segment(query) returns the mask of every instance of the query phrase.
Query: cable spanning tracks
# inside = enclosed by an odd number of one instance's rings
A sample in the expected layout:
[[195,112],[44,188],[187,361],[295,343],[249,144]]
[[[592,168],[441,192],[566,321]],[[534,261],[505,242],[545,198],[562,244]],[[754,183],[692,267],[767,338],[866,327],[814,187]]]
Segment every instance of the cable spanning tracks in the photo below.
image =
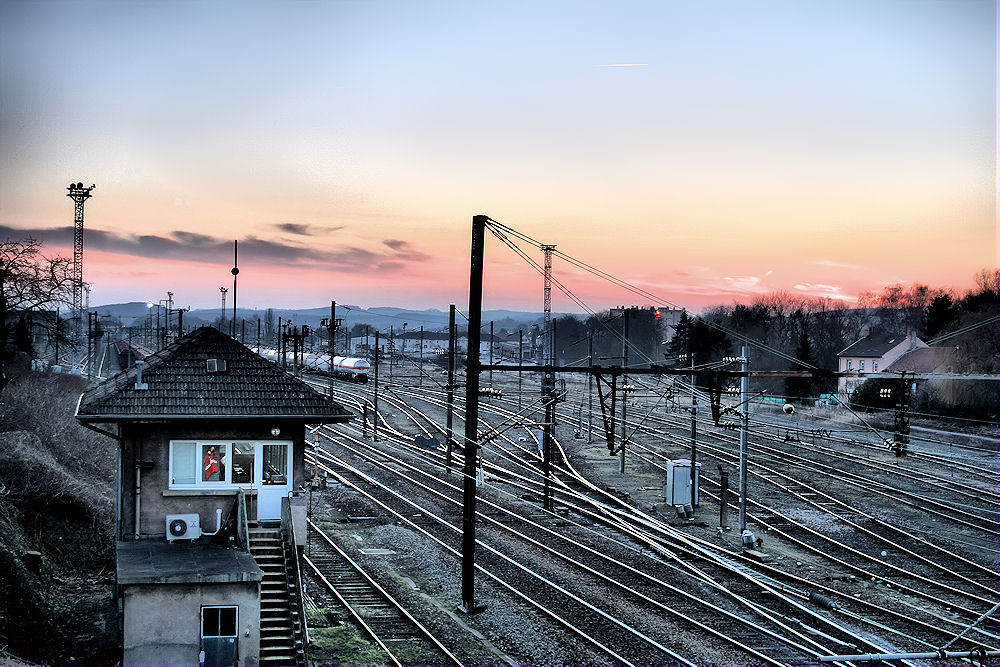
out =
[[[873,614],[877,618],[867,618],[857,614],[838,609],[836,613],[842,617],[851,619],[856,622],[884,633],[886,632],[900,640],[913,640],[901,631],[891,627],[880,625],[878,618],[888,619],[888,622],[900,624],[904,627],[909,627],[929,637],[933,637],[932,631],[938,635],[947,636],[951,629],[957,626],[961,629],[962,618],[932,618],[928,621],[909,619],[903,614],[886,609],[859,599],[854,599],[852,605],[865,609],[867,613]],[[512,470],[504,470],[499,467],[494,468],[498,460],[502,460],[492,456],[486,467],[491,475],[504,483],[524,490],[524,494],[537,494],[540,489],[540,482],[536,473],[525,476],[519,481],[511,481]],[[618,528],[636,542],[648,545],[656,545],[658,539],[663,543],[651,548],[655,554],[658,549],[676,549],[676,535],[652,539],[647,533],[661,531],[662,527],[657,526],[657,531],[649,531],[649,526],[645,526],[640,529],[633,528],[634,534],[630,534],[627,529]],[[568,482],[561,481],[556,487],[557,493],[566,494],[566,498],[560,497],[559,502],[563,505],[564,511],[570,506],[570,501],[576,502],[583,491],[579,490],[566,491],[563,487],[579,483],[584,486],[583,481],[577,480],[575,474],[565,472],[569,469],[564,456],[558,476],[567,476]],[[395,406],[397,410],[406,411],[409,420],[414,424],[427,424],[418,426],[426,433],[430,429],[436,429],[440,433],[443,429],[434,426],[434,420],[423,416],[417,417],[410,413],[418,414],[410,407],[400,404]],[[619,498],[606,499],[602,502],[609,504],[617,504],[624,507],[619,507],[615,512],[611,512],[605,508],[592,512],[593,521],[609,522],[608,514],[618,514],[626,516],[624,508],[629,506]],[[772,566],[757,563],[752,566],[759,578],[761,572],[773,578],[777,581],[792,582],[794,578]],[[751,504],[755,514],[751,515],[755,520],[759,520],[762,525],[766,525],[766,519],[777,515],[769,514],[770,508],[759,506],[756,502]],[[792,584],[801,587],[810,586],[802,590],[815,590],[832,595],[839,592],[827,586],[818,585],[813,581],[810,585],[800,580]],[[524,466],[526,461],[531,461],[531,465],[537,465],[537,456],[534,451],[525,451],[520,454],[522,461],[513,467]],[[830,559],[829,550],[834,547],[839,548],[846,545],[838,545],[835,541],[825,546],[826,553],[820,548],[805,546]],[[655,456],[649,451],[638,450],[635,455],[655,464]],[[421,400],[433,403],[441,399],[428,392],[420,392]],[[845,640],[840,638],[832,643],[832,647],[841,646],[837,642],[860,644],[858,640],[849,637]],[[738,554],[731,554],[730,558],[735,563],[734,568],[747,567],[739,562],[742,557]],[[860,576],[866,577],[870,574],[859,566],[849,566]],[[761,597],[760,590],[745,593],[743,597],[752,600],[756,597]],[[494,444],[506,440],[511,447],[519,447],[514,442],[505,436],[499,436]],[[594,496],[600,496],[602,491],[594,487],[588,488],[586,492]],[[795,491],[797,482],[789,481],[785,492]],[[986,641],[990,641],[991,636],[995,642],[995,635],[989,634],[984,635],[979,630],[978,635]],[[812,491],[806,489],[804,493],[800,492],[797,497],[805,500]],[[962,614],[973,614],[972,610],[958,607]],[[824,633],[816,628],[811,628],[805,632],[811,635],[815,632]],[[586,516],[586,511],[574,508],[574,514],[578,513],[582,516]],[[421,457],[436,456],[440,454],[421,452]],[[903,587],[905,591],[912,592],[919,597],[919,591],[915,589],[911,591]],[[744,645],[754,645],[752,640],[744,641]],[[800,597],[808,600],[808,594],[800,593]],[[817,502],[817,509],[823,508],[826,512],[823,504]],[[648,519],[640,519],[639,523],[649,523]],[[630,516],[629,521],[636,524],[635,518]],[[509,410],[504,418],[511,419]],[[712,456],[720,456],[719,452],[713,452]],[[767,597],[774,593],[765,593],[762,597]],[[885,574],[873,574],[872,577],[877,576],[881,577]],[[936,600],[941,604],[947,604],[946,601]],[[720,451],[725,454],[724,447],[719,447]],[[904,569],[900,574],[900,577],[907,573]],[[844,653],[839,648],[833,652]],[[642,427],[648,430],[654,430],[647,426]],[[489,426],[484,426],[484,430],[489,431]],[[497,409],[497,406],[488,406],[492,409]],[[656,436],[666,440],[666,436]],[[703,475],[703,483],[708,479]],[[396,395],[404,393],[400,390]],[[387,434],[391,431],[387,426]],[[712,545],[716,550],[718,545]],[[405,393],[412,394],[412,390]],[[509,456],[509,451],[504,454]],[[939,551],[938,557],[942,556]]]
[[[965,511],[951,502],[937,501],[858,474],[842,470],[795,453],[786,444],[776,439],[769,444],[761,437],[754,444],[755,457],[749,473],[768,487],[756,487],[757,494],[767,494],[769,487],[797,497],[803,507],[810,507],[826,513],[874,539],[882,541],[895,551],[907,548],[899,544],[900,537],[912,541],[917,550],[923,548],[960,564],[967,560],[939,546],[914,537],[910,533],[866,512],[855,497],[852,503],[825,492],[814,482],[808,482],[805,478],[834,480],[865,493],[883,497],[888,502],[895,505],[906,505],[984,534],[991,539],[1000,536],[994,520],[989,516],[988,495],[968,493],[959,488],[949,490],[965,502],[979,502],[979,511]],[[722,434],[704,438],[699,444],[701,452],[720,462],[736,464],[735,451],[725,447],[735,447],[735,439]],[[971,571],[977,571],[979,579],[967,582],[982,592],[993,590],[994,570],[972,563],[966,563]],[[641,426],[643,434],[663,440],[678,439],[664,429],[680,424],[661,420],[657,424]],[[662,468],[655,460],[658,456],[651,446],[636,439],[635,448],[648,464]],[[809,445],[799,445],[798,451],[808,451]],[[872,524],[874,529],[859,525],[858,521]],[[793,525],[785,520],[789,517],[779,517],[782,524]],[[709,476],[705,481],[718,484]],[[946,572],[953,573],[957,570],[949,568]]]
[[[477,565],[477,571],[493,584],[513,595],[515,601],[541,614],[571,633],[577,642],[576,652],[567,662],[600,663],[612,660],[627,665],[642,663],[696,665],[692,661],[553,580],[534,570],[519,558],[509,554],[509,546],[498,548],[482,541],[477,542],[484,557]],[[399,481],[385,483],[351,465],[335,455],[320,452],[319,456],[329,463],[318,463],[320,467],[367,498],[374,506],[433,541],[438,547],[457,559],[460,553],[449,544],[449,537],[460,535],[460,527],[449,521],[445,512],[416,501],[398,491]],[[434,525],[429,527],[413,520],[414,511],[425,520],[430,519]],[[337,441],[343,447],[342,436]]]
[[[823,474],[843,481],[847,477],[835,475],[832,468],[800,459],[797,465],[789,463],[789,453],[771,449],[772,456],[761,456],[769,465],[759,463],[751,467],[752,474],[797,499],[799,506],[825,513],[865,539],[879,542],[892,552],[894,561],[901,554],[908,558],[899,565],[886,561],[885,557],[862,552],[841,540],[833,540],[829,534],[812,529],[791,517],[761,503],[748,501],[757,512],[750,517],[759,524],[828,559],[832,559],[860,576],[886,582],[909,594],[931,600],[975,617],[976,613],[961,603],[991,605],[998,578],[994,569],[972,561],[937,544],[924,540],[863,511],[856,501],[848,503],[789,475],[788,467],[796,467],[798,472],[816,472],[817,467],[826,469]],[[633,446],[642,462],[667,472],[657,461],[660,455],[647,446],[636,442]],[[699,444],[702,454],[710,453],[713,458],[732,464],[736,463],[735,452]],[[944,591],[946,599],[940,599],[927,593],[928,588]],[[858,487],[870,492],[877,486],[870,479]],[[916,579],[915,589],[900,583],[897,577],[904,581]],[[717,486],[717,481],[703,475],[702,482]],[[994,536],[991,525],[977,527]],[[832,553],[844,553],[840,559]],[[855,563],[843,562],[843,557]],[[785,471],[776,469],[779,464]]]
[[[842,546],[871,565],[887,569],[891,575],[913,577],[925,573],[923,584],[937,587],[979,603],[989,603],[986,597],[995,591],[997,580],[994,569],[972,561],[938,544],[919,538],[906,529],[898,527],[865,511],[858,498],[852,498],[850,502],[825,492],[816,484],[805,479],[831,479],[855,488],[860,492],[884,497],[888,503],[908,506],[981,533],[993,540],[1000,535],[985,503],[986,496],[964,492],[962,488],[952,489],[953,493],[968,502],[979,501],[980,512],[966,511],[949,503],[939,502],[857,474],[850,473],[793,453],[787,446],[780,449],[760,438],[754,443],[753,451],[760,454],[750,468],[751,475],[768,486],[762,489],[758,486],[756,495],[769,495],[776,490],[795,497],[800,507],[813,509],[827,514],[844,526],[871,540],[882,543],[895,554],[904,553],[915,562],[904,570],[870,554],[863,554],[846,545]],[[786,533],[791,528],[810,533],[830,544],[838,544],[827,535],[811,530],[795,519],[757,503],[760,511],[755,518],[768,529]],[[715,460],[733,465],[737,463],[736,451],[716,444],[736,446],[723,435],[699,443],[701,452],[712,456]],[[647,445],[637,441],[634,448],[648,465],[665,470],[656,460],[657,454]],[[644,433],[655,436],[657,428],[645,426]],[[718,485],[711,477],[703,477],[703,481]],[[962,589],[947,585],[951,580]],[[664,430],[657,435],[671,437]],[[941,575],[947,575],[947,581],[940,581]]]
[[[838,607],[836,611],[876,630],[883,631],[905,638],[905,634],[897,628],[888,626],[876,619],[881,618],[895,623],[900,627],[911,627],[931,636],[939,635],[948,636],[939,623],[927,623],[914,621],[908,614],[856,599],[851,603],[865,608],[874,618],[852,614]],[[750,560],[738,553],[730,553],[729,557],[734,561],[741,561],[761,574],[777,582],[785,582],[800,591],[809,591],[801,594],[803,598],[826,606],[839,596],[837,591],[827,586],[792,575],[777,568]],[[634,532],[633,537],[637,542],[644,543],[660,541],[666,549],[675,541],[661,537],[641,526],[639,531]],[[623,521],[631,521],[630,516],[622,511],[617,512]],[[964,627],[952,619],[948,619],[947,626]],[[691,538],[709,548],[717,548],[717,546]],[[996,641],[995,635],[985,634],[986,641]],[[601,494],[601,489],[592,489],[594,493]],[[654,522],[640,521],[651,526]],[[619,499],[609,496],[612,502]],[[628,533],[628,528],[623,528],[624,532]]]
[[[762,591],[751,583],[743,596],[735,594],[732,582],[723,587],[705,574],[695,574],[695,587],[706,589],[696,595],[685,590],[692,584],[689,564],[678,570],[677,565],[654,556],[640,569],[627,564],[635,555],[635,548],[618,543],[619,554],[608,555],[608,545],[589,546],[504,509],[498,504],[482,500],[489,507],[482,517],[489,526],[505,533],[498,538],[508,552],[521,553],[522,548],[513,546],[523,540],[531,550],[543,549],[543,561],[560,562],[559,573],[570,581],[583,576],[600,582],[588,585],[612,588],[597,596],[603,605],[626,596],[618,611],[628,610],[629,623],[636,623],[636,619],[668,616],[679,626],[693,626],[715,640],[731,644],[730,651],[738,649],[748,655],[738,660],[779,664],[814,659],[822,650],[822,645],[813,640],[814,635],[822,636],[835,647],[871,645],[848,633],[841,633],[846,640],[832,637],[836,629],[816,630],[800,620],[792,620],[784,613],[770,611],[754,600]],[[572,603],[581,604],[580,596],[570,591],[563,578],[557,583],[532,571],[534,577],[556,590],[556,601],[560,608]],[[614,622],[628,629],[632,636],[660,650],[676,638],[656,640],[649,636],[655,631],[664,632],[663,626],[644,630]],[[589,624],[616,618],[606,611],[599,611],[596,619],[592,606],[584,602],[586,610],[572,613],[574,619],[586,618]],[[352,445],[349,450],[377,467],[386,453],[365,455]],[[794,613],[814,617],[811,622],[823,625],[822,618],[801,606],[791,603]],[[641,649],[629,644],[622,652],[634,660]],[[397,472],[397,478],[405,478],[432,493],[428,486]],[[737,565],[728,569],[738,579],[746,579]],[[727,609],[734,599],[743,612],[735,613]],[[412,468],[414,476],[423,474],[432,481],[435,475]],[[487,554],[497,555],[500,551],[482,543]],[[389,472],[405,463],[394,457]],[[662,663],[664,657],[650,654],[647,659]],[[663,571],[657,575],[648,571],[655,564]],[[517,530],[507,523],[519,517]],[[458,487],[451,487],[451,495],[460,497]],[[679,579],[681,587],[664,579]],[[459,528],[439,519],[456,532]],[[565,566],[578,574],[562,572]],[[495,559],[487,558],[493,568]],[[600,568],[594,567],[594,561],[600,562]],[[555,547],[544,543],[559,542]],[[715,628],[727,628],[724,633]]]
[[[388,656],[390,662],[400,667],[404,664],[463,664],[431,632],[418,621],[391,595],[371,577],[317,525],[310,520],[308,524],[309,554],[302,558],[318,579],[340,602],[357,622]],[[401,661],[400,654],[406,655]]]

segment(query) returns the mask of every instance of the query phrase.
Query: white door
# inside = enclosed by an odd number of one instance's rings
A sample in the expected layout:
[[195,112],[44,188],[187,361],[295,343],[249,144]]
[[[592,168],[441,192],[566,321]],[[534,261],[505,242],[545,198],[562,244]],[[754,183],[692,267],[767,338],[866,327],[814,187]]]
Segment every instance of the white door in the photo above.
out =
[[281,499],[287,496],[292,488],[291,461],[292,449],[290,441],[279,443],[259,443],[260,450],[258,455],[259,466],[258,521],[281,520]]

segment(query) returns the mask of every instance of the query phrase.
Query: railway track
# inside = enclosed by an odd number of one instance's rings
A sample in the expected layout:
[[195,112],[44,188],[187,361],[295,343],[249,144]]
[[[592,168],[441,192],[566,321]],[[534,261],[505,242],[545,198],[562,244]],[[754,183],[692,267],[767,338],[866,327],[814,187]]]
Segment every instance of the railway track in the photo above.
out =
[[[793,623],[777,623],[777,630],[769,630],[765,621],[753,621],[733,614],[721,619],[717,615],[727,613],[720,605],[688,594],[687,604],[679,609],[669,607],[645,594],[638,593],[638,588],[629,589],[624,583],[618,581],[615,585],[655,606],[659,614],[672,614],[684,624],[697,624],[702,631],[715,632],[718,640],[730,642],[746,651],[753,651],[750,659],[775,664],[783,664],[816,657],[818,648],[809,648],[809,638],[804,632],[815,633],[820,632],[800,621]],[[642,570],[631,568],[631,576],[641,579],[641,585],[647,589],[651,586],[668,587],[669,598],[686,595],[682,587],[671,586]],[[543,547],[537,539],[531,542],[537,548],[548,548],[552,559],[568,559],[572,549],[579,550],[584,547],[569,540],[565,536],[555,535],[562,540],[558,548]],[[714,582],[709,588],[726,591],[723,598],[749,600],[759,596],[760,591],[752,584],[745,586],[745,592],[741,595],[734,593],[736,586],[730,581],[725,588]],[[836,646],[858,646],[858,638],[848,633],[846,641],[833,639],[829,627],[823,635]],[[587,569],[589,575],[608,578],[579,563],[582,558],[574,561],[575,567]],[[498,522],[487,512],[483,519],[488,523],[494,523],[510,531],[510,527]],[[769,612],[771,623],[787,614]],[[592,548],[586,557],[605,556]],[[725,634],[714,631],[713,627],[727,627]],[[705,617],[705,608],[711,609],[715,617]],[[761,613],[761,608],[755,604],[752,615]],[[622,567],[622,562],[616,559],[615,568]],[[796,611],[800,613],[805,611],[799,606]],[[378,463],[373,457],[368,463]],[[518,539],[528,539],[523,535],[518,535]],[[681,584],[690,586],[690,580]],[[401,462],[396,460],[393,469]],[[756,651],[749,647],[761,647]],[[630,649],[629,655],[633,655],[634,649]]]
[[[907,634],[907,627],[926,638],[923,645],[933,647],[937,637],[946,638],[960,632],[969,615],[978,611],[971,607],[966,609],[953,601],[935,599],[916,589],[910,591],[904,586],[889,584],[902,595],[912,595],[914,602],[901,601],[902,612],[910,611],[907,607],[921,608],[920,618],[909,619],[910,625],[906,627],[907,619],[905,613],[897,613],[894,617],[890,610],[859,598],[850,599],[847,585],[833,588],[836,582],[829,585],[818,585],[812,581],[814,590],[831,598],[838,596],[852,603],[853,610],[838,609],[835,615],[851,619],[870,632],[876,631],[897,641],[914,640],[914,636]],[[513,430],[527,426],[524,419],[513,415],[514,408],[504,409],[502,400],[492,400],[483,404],[487,406],[486,413],[496,409],[498,414],[486,417],[480,431],[491,432],[498,423],[514,428],[496,437],[484,450],[492,453],[488,457],[484,454],[484,467],[497,486],[507,485],[517,489],[522,496],[530,496],[539,492],[541,485],[537,465],[537,451],[533,449],[535,443],[527,436],[527,442],[521,443],[512,434],[529,432]],[[383,395],[381,406],[387,408],[387,417],[381,422],[385,438],[397,437],[408,443],[412,443],[412,433],[416,431],[426,435],[442,436],[444,431],[437,418],[424,413],[439,413],[443,404],[443,395],[430,388],[418,391],[413,388],[395,388],[390,399]],[[769,484],[786,497],[791,497],[801,506],[810,506],[812,510],[825,512],[842,520],[852,518],[837,503],[821,497],[822,490],[806,488],[797,474],[788,476],[787,480],[776,479]],[[772,525],[773,532],[798,545],[801,540],[796,528],[789,531],[784,518],[772,513],[770,507],[751,504],[752,518],[762,526]],[[658,455],[654,450],[666,443],[672,445],[676,438],[669,435],[657,435],[655,427],[636,423],[636,430],[656,442],[645,452],[636,451],[643,465],[654,467]],[[948,571],[957,574],[958,579],[967,579],[966,583],[973,592],[971,599],[975,599],[975,589],[986,595],[991,577],[974,567],[964,572],[958,566]],[[417,457],[436,470],[439,477],[443,464],[441,451],[421,451],[408,448]],[[769,564],[753,563],[746,565],[759,574],[764,573],[778,581],[789,581],[788,574]],[[929,550],[912,554],[916,559],[925,558],[929,568],[939,567],[935,562],[945,557],[946,552],[932,545]],[[882,525],[875,523],[873,532],[885,532],[898,542],[913,535],[898,532],[899,528],[888,524]],[[980,630],[972,633],[975,641],[989,645],[996,642],[996,635],[988,630]],[[829,559],[831,550],[839,551],[843,545],[834,544],[821,548],[807,545],[801,546]],[[584,517],[583,510],[570,507],[569,501],[560,497],[557,507],[564,513]],[[656,539],[648,535],[626,533],[627,539],[637,543],[656,544]],[[870,573],[860,565],[852,565],[848,570],[856,572],[856,581],[865,581]],[[592,518],[580,520],[609,525],[607,516],[598,516],[598,512]],[[563,484],[569,486],[578,483],[563,469],[556,474],[566,478]],[[803,461],[789,469],[808,469],[814,463],[803,456]],[[704,492],[711,497],[712,480],[703,474]],[[523,479],[519,481],[504,479],[511,474],[510,470],[519,471]],[[546,519],[555,525],[567,520],[554,515]],[[777,443],[770,443],[776,450],[770,457],[788,456],[780,452]],[[357,400],[356,405],[361,405],[366,398],[352,399],[344,395],[339,398],[345,401]],[[703,444],[699,443],[703,456],[716,458],[716,452],[707,454]],[[857,642],[853,639],[839,639],[832,643],[833,649],[841,645],[836,642]],[[585,491],[577,487],[567,497],[578,496]],[[461,421],[460,400],[456,409],[456,420]],[[884,582],[888,581],[877,573],[870,576]],[[715,445],[723,454],[728,444]],[[880,521],[875,517],[863,519],[867,523]],[[913,604],[920,599],[928,600],[929,604]],[[743,557],[737,552],[733,557],[738,562]],[[501,523],[511,522],[509,518],[495,520]],[[414,408],[414,404],[425,405],[421,410]],[[562,495],[563,491],[557,484],[556,492]],[[393,447],[404,447],[399,443],[392,443]],[[952,609],[946,610],[943,605],[950,604]],[[785,533],[778,533],[783,524]],[[656,548],[651,547],[648,553],[654,553]],[[857,483],[865,484],[863,476]],[[968,595],[970,591],[964,591],[960,595]],[[461,455],[456,451],[456,462]],[[510,453],[520,448],[520,453]],[[600,503],[610,503],[607,498]],[[753,645],[753,640],[748,640],[748,645]],[[904,569],[905,574],[910,575],[909,570]],[[809,632],[822,630],[811,628]],[[769,483],[761,478],[758,482]],[[759,642],[762,647],[768,642]]]
[[422,624],[407,611],[403,605],[381,586],[320,527],[310,520],[308,524],[308,555],[304,556],[305,562],[315,577],[336,598],[388,657],[390,662],[400,667],[404,664],[449,664],[461,666],[462,662]]
[[[518,604],[545,617],[563,630],[571,632],[575,641],[569,644],[567,650],[572,651],[570,662],[598,664],[609,660],[628,665],[636,664],[595,635],[594,624],[612,624],[617,632],[611,633],[605,628],[605,634],[616,634],[623,630],[641,638],[642,633],[615,619],[602,615],[600,611],[582,601],[571,610],[565,608],[575,599],[569,591],[540,600],[538,595],[525,593],[524,581],[510,582],[515,576],[529,577],[533,587],[545,582],[558,588],[556,582],[548,582],[540,575],[518,567],[516,561],[487,545],[481,545],[497,559],[487,567],[480,561],[477,565],[477,572],[495,586],[513,595],[513,600],[507,604]],[[457,542],[455,535],[460,529],[423,504],[419,504],[372,476],[364,473],[342,460],[332,457],[331,465],[321,464],[330,475],[364,496],[375,508],[433,541],[440,549],[457,559],[461,554],[449,544],[448,540],[429,528],[445,529],[452,541]],[[658,653],[648,653],[656,663],[671,662],[689,665],[696,664],[663,646]],[[410,517],[415,513],[424,519],[431,518],[433,523],[430,527],[417,522]],[[657,651],[657,646],[651,646],[647,651]]]

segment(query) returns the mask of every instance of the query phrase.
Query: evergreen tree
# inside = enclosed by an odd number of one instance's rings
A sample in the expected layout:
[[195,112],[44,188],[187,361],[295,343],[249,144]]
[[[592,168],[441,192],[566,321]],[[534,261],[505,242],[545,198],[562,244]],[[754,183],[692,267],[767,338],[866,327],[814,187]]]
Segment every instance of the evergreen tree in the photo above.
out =
[[[790,377],[785,379],[785,393],[788,400],[794,400],[804,405],[812,405],[815,394],[815,378],[809,377]],[[791,370],[811,370],[810,366],[817,366],[815,355],[811,340],[806,330],[802,330],[800,341],[795,351],[795,356],[798,361],[794,363]]]
[[[675,333],[668,345],[667,356],[670,361],[681,364],[682,355],[689,355],[691,342],[690,342],[692,319],[688,315],[686,311],[682,311],[675,328]],[[691,363],[688,359],[687,364]]]
[[695,365],[698,365],[720,360],[731,352],[732,344],[727,334],[718,327],[700,317],[693,320],[690,328],[689,339],[689,352],[693,356]]
[[941,294],[934,298],[925,310],[924,325],[921,332],[921,336],[925,341],[933,339],[942,333],[956,318],[958,314],[958,308],[951,296],[947,294]]

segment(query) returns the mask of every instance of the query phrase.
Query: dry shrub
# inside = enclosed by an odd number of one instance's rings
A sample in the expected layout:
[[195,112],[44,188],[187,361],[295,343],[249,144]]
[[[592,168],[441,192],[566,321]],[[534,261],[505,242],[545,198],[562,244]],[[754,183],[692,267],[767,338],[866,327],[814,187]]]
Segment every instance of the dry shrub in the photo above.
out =
[[60,507],[68,514],[82,514],[89,517],[97,517],[110,507],[109,489],[89,476],[82,476],[72,462],[67,462],[56,457],[37,435],[28,431],[0,432],[0,491],[9,503],[36,513]]
[[45,450],[61,463],[77,477],[83,479],[91,478],[95,482],[114,479],[114,467],[116,444],[113,440],[82,427],[74,417],[77,402],[87,383],[78,376],[55,374],[30,373],[14,377],[0,395],[0,432],[25,431],[33,433],[40,441]]
[[[79,396],[87,384],[79,377],[30,373],[13,377],[0,394],[0,533],[5,537],[0,542],[0,645],[26,660],[45,663],[62,662],[73,653],[77,637],[95,623],[83,610],[87,602],[81,591],[113,568],[114,479],[116,442],[80,426],[73,417]],[[42,571],[36,574],[26,568],[22,556],[31,549],[42,553]],[[110,599],[110,586],[100,599]]]

